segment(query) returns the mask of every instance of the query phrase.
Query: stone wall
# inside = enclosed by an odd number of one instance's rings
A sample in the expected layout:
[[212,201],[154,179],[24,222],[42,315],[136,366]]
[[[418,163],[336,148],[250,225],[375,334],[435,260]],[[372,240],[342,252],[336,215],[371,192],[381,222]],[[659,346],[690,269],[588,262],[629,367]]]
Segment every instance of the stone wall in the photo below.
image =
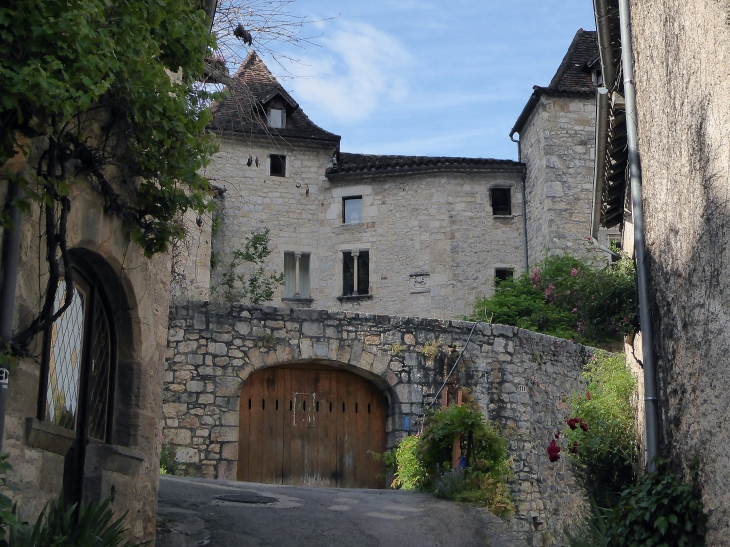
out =
[[730,7],[726,1],[711,0],[650,2],[645,0],[632,0],[631,9],[639,130],[639,149],[642,165],[646,239],[650,278],[656,360],[658,369],[662,454],[670,456],[677,467],[686,471],[694,459],[699,463],[699,478],[705,509],[709,517],[707,544],[713,546],[726,545],[730,526],[727,479],[730,474],[730,430],[727,426],[730,386],[730,269],[730,241],[727,236],[730,223],[730,95],[728,61],[730,57]]
[[[530,265],[540,260],[547,254],[564,253],[576,256],[585,256],[585,236],[591,234],[591,215],[593,188],[595,144],[595,97],[591,95],[557,96],[546,94],[541,96],[520,135],[520,160],[527,165],[526,182],[528,229],[528,251]],[[601,229],[598,239],[603,246],[607,243],[608,231]],[[616,229],[610,232],[618,237],[620,231]]]
[[[116,339],[116,356],[114,403],[110,443],[89,444],[84,472],[84,500],[98,501],[114,493],[113,509],[120,515],[127,512],[131,538],[154,540],[159,468],[160,424],[169,296],[170,257],[159,256],[149,259],[130,241],[129,233],[115,216],[104,212],[104,203],[85,179],[72,186],[71,207],[67,229],[67,241],[72,255],[85,263],[98,276],[107,295]],[[31,347],[31,355],[20,360],[18,367],[10,372],[3,447],[13,468],[8,474],[8,482],[18,489],[10,494],[17,503],[20,521],[34,521],[45,504],[59,495],[63,487],[64,455],[75,433],[44,420],[38,409],[43,343],[41,334]],[[44,225],[38,207],[35,203],[30,214],[22,216],[20,257],[15,314],[15,332],[23,328],[34,318],[45,289],[47,275],[45,261]],[[0,195],[7,192],[7,172],[20,172],[31,181],[34,175],[19,155],[0,171]],[[37,161],[40,147],[29,143],[31,161]]]
[[[163,411],[165,437],[175,443],[183,474],[235,480],[238,455],[238,423],[239,395],[246,378],[259,368],[298,362],[327,364],[350,370],[374,382],[390,401],[387,420],[387,446],[391,447],[416,428],[416,420],[431,402],[443,381],[446,367],[451,368],[475,324],[466,322],[316,310],[199,303],[189,303],[171,308]],[[546,449],[557,430],[563,430],[568,411],[567,398],[585,388],[580,373],[592,350],[570,342],[506,326],[483,324],[477,326],[455,374],[460,385],[469,388],[479,404],[509,440],[516,478],[510,483],[519,512],[511,525],[534,545],[557,545],[563,526],[574,521],[583,508],[581,500],[564,458],[556,464],[549,463]],[[432,361],[424,356],[424,345],[435,340],[440,351]],[[412,431],[404,431],[405,417],[409,417]]]
[[[437,172],[394,177],[368,178],[331,182],[324,177],[333,150],[301,145],[249,143],[242,139],[222,138],[220,151],[206,173],[214,183],[226,189],[222,202],[222,225],[213,242],[214,259],[218,266],[211,275],[214,285],[230,263],[232,251],[242,248],[253,229],[269,228],[273,250],[267,264],[272,271],[284,271],[284,252],[299,252],[310,255],[311,302],[295,303],[321,309],[344,310],[449,318],[470,314],[474,298],[493,293],[495,267],[513,268],[517,276],[524,268],[521,173],[488,172],[484,173]],[[342,301],[343,252],[356,249],[369,251],[370,300]],[[489,189],[494,185],[512,188],[512,217],[493,217]],[[345,225],[342,220],[342,198],[349,196],[363,196],[363,222]],[[268,176],[267,159],[270,153],[283,154],[287,159],[287,177]],[[281,302],[284,288],[280,288],[272,301],[278,305],[294,305]],[[246,165],[249,156],[259,159],[260,167]]]

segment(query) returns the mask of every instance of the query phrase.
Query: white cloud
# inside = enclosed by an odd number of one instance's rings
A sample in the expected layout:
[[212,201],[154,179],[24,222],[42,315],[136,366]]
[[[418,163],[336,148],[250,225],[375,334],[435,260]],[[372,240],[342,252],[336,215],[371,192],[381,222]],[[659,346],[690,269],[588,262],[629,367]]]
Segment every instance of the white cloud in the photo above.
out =
[[316,54],[302,58],[301,62],[307,67],[305,76],[290,81],[294,95],[299,101],[340,121],[351,122],[365,119],[383,103],[400,101],[407,95],[408,81],[404,74],[413,63],[413,58],[395,38],[367,24],[338,20],[335,30],[328,30],[324,36],[318,40],[322,47]]

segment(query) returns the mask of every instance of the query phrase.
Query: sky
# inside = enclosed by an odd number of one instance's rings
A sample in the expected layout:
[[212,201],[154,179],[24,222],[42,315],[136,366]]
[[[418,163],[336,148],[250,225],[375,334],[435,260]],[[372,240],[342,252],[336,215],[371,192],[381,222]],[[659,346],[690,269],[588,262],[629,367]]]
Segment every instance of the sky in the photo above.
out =
[[297,63],[278,65],[267,62],[310,119],[323,128],[342,136],[342,152],[517,159],[517,148],[508,135],[529,97],[534,85],[548,85],[578,29],[595,30],[591,0],[453,0],[438,2],[423,0],[295,0],[289,11],[315,20],[333,18],[304,27],[304,35],[316,36],[313,44],[300,48],[282,45],[281,50],[299,59]]

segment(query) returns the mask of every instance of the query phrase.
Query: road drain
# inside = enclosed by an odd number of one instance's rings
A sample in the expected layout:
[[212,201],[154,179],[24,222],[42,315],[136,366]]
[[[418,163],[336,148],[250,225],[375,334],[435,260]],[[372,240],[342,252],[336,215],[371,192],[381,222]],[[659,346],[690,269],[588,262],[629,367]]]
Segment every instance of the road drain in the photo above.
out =
[[261,495],[254,492],[245,492],[247,493],[224,495],[216,496],[216,499],[228,502],[246,504],[260,504],[260,505],[278,502],[278,499]]

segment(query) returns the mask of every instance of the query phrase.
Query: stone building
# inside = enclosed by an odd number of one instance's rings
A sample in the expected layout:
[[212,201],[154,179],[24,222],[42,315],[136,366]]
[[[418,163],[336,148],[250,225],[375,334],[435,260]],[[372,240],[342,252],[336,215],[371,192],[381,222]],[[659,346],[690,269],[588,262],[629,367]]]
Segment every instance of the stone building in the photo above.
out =
[[[269,229],[273,251],[268,261],[271,269],[285,273],[285,283],[273,297],[277,306],[345,310],[376,311],[380,313],[447,318],[468,314],[476,297],[491,293],[496,280],[521,273],[525,266],[522,185],[524,165],[510,160],[436,157],[383,156],[343,153],[339,150],[340,137],[315,126],[254,53],[250,54],[234,78],[237,83],[229,97],[219,105],[211,128],[220,133],[220,150],[205,175],[224,191],[215,236],[211,237],[212,223],[206,220],[200,229],[191,225],[191,257],[185,266],[187,287],[180,291],[179,299],[195,299],[207,293],[209,280],[214,287],[230,262],[233,250],[242,248],[254,229]],[[210,274],[199,257],[210,239],[216,268]]]
[[[697,463],[703,503],[708,519],[707,546],[727,545],[730,522],[727,481],[730,458],[730,433],[727,427],[730,385],[727,360],[730,353],[730,277],[726,260],[730,255],[727,227],[730,223],[728,159],[730,155],[730,75],[724,60],[730,56],[729,4],[710,0],[656,2],[632,0],[620,8],[617,0],[595,2],[599,33],[605,48],[601,65],[619,75],[624,47],[619,23],[624,16],[633,49],[635,93],[641,182],[649,307],[654,340],[652,346],[656,370],[659,428],[659,453],[687,476],[690,465]],[[625,247],[633,252],[635,235],[627,169],[625,89],[622,80],[602,91],[602,116],[596,121],[603,154],[597,155],[595,224],[622,229]],[[640,336],[633,342],[637,358],[643,359]]]
[[[13,468],[6,478],[17,490],[10,494],[17,502],[20,521],[34,521],[46,503],[58,497],[62,489],[68,502],[91,502],[113,497],[113,507],[119,516],[127,512],[131,537],[141,540],[154,540],[158,481],[164,354],[167,338],[167,316],[169,301],[169,258],[160,255],[148,260],[141,249],[130,242],[129,232],[115,215],[105,211],[104,198],[92,191],[87,179],[80,179],[73,185],[66,234],[75,289],[70,308],[30,345],[30,357],[20,359],[18,366],[10,370],[3,448]],[[29,214],[20,216],[20,238],[13,332],[22,331],[36,315],[43,300],[49,270],[44,260],[46,225],[36,203]],[[0,170],[0,199],[6,204],[10,176],[18,173],[32,182],[43,143],[29,141],[27,158],[21,152]],[[54,300],[56,311],[64,298],[65,284],[62,280]],[[5,261],[2,266],[5,285],[12,276]],[[11,239],[9,233],[3,233],[3,252]]]
[[[547,87],[535,86],[531,96],[511,131],[510,138],[519,133],[519,160],[526,165],[525,185],[527,220],[527,245],[530,265],[540,260],[547,254],[565,253],[577,256],[583,255],[586,247],[586,236],[590,234],[593,193],[596,105],[596,87],[602,83],[596,32],[580,29],[576,34],[561,64]],[[601,229],[594,235],[604,248],[621,241],[619,229],[611,230]]]

